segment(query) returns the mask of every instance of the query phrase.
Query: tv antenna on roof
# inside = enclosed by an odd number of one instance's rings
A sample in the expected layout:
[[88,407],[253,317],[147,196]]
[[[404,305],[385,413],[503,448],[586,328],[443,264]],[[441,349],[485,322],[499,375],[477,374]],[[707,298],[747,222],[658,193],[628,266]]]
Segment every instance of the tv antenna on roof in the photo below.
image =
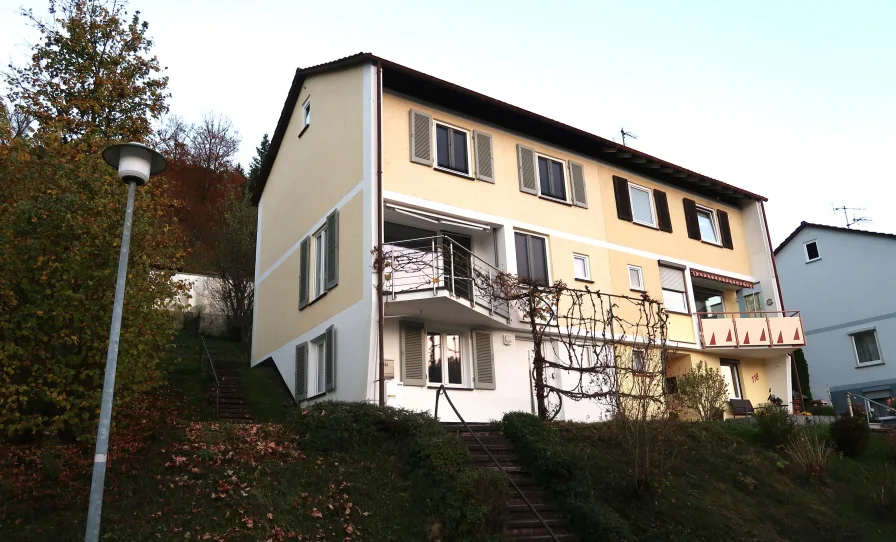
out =
[[621,128],[620,131],[622,139],[622,143],[625,147],[626,145],[626,137],[633,139],[638,139],[638,137],[634,134],[624,130],[624,128]]
[[[863,211],[867,209],[863,208],[853,208],[845,206],[835,207],[832,206],[834,214],[842,210],[846,224],[846,228],[851,228],[851,226],[856,224],[871,223],[872,219],[866,216],[857,217],[855,211]],[[849,217],[849,211],[852,211],[852,218]]]

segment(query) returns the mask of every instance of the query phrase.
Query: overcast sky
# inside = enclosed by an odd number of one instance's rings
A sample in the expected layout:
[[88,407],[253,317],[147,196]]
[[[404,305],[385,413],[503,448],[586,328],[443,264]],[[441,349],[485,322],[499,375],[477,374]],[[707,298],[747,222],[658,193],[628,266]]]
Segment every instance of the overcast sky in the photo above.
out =
[[[306,67],[364,50],[616,141],[622,127],[638,136],[631,146],[673,163],[766,196],[773,244],[781,242],[802,220],[843,226],[843,216],[832,213],[832,205],[867,208],[858,214],[874,218],[864,229],[896,233],[896,214],[890,212],[894,174],[888,159],[896,151],[896,2],[834,1],[673,2],[456,0],[452,2],[334,1],[131,0],[129,9],[141,11],[156,42],[155,51],[170,77],[171,111],[195,121],[207,110],[231,116],[243,139],[239,160],[246,165],[263,133],[272,133],[296,67]],[[47,1],[0,0],[0,59],[21,63],[34,34],[14,12],[23,5],[45,13]]]

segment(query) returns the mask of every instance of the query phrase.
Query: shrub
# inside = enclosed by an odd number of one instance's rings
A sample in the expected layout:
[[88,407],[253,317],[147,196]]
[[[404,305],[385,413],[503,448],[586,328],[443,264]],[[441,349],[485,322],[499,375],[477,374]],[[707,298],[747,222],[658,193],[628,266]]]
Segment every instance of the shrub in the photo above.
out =
[[788,443],[794,434],[795,428],[795,424],[786,408],[773,405],[766,405],[756,408],[755,417],[757,423],[758,433],[758,437],[761,442],[767,446],[774,447],[782,446]]
[[808,478],[820,480],[825,480],[831,449],[830,445],[820,437],[817,431],[810,429],[800,429],[790,440],[784,449],[790,457],[791,462],[802,475]]
[[684,406],[694,411],[702,422],[721,418],[725,404],[728,399],[728,389],[725,381],[719,370],[705,367],[705,363],[701,361],[696,369],[692,370],[677,378],[678,393]]
[[871,432],[866,419],[858,416],[852,417],[842,417],[831,424],[830,429],[832,439],[836,447],[845,455],[851,457],[857,457],[863,454],[868,448],[870,441]]
[[896,462],[896,427],[892,426],[883,425],[880,435],[885,447],[888,460]]
[[805,410],[815,416],[837,416],[836,409],[832,406],[811,406]]

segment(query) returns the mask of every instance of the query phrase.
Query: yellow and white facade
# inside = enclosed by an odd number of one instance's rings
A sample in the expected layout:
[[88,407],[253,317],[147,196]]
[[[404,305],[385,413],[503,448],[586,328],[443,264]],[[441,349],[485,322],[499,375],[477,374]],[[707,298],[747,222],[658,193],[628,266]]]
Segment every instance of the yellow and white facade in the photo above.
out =
[[[432,410],[438,385],[450,387],[452,399],[467,420],[490,420],[512,410],[532,411],[531,342],[517,312],[477,296],[469,276],[504,271],[614,294],[663,300],[668,311],[668,382],[701,362],[724,370],[732,397],[763,403],[771,393],[792,404],[789,352],[804,343],[798,314],[783,312],[761,197],[366,53],[297,72],[278,125],[255,200],[259,209],[252,364],[272,359],[298,401],[325,399],[380,401],[381,376],[387,404],[418,410]],[[373,250],[378,245],[415,263],[416,267],[385,274],[379,289]],[[592,403],[565,401],[560,417],[567,420],[597,420],[609,415],[607,409]]]

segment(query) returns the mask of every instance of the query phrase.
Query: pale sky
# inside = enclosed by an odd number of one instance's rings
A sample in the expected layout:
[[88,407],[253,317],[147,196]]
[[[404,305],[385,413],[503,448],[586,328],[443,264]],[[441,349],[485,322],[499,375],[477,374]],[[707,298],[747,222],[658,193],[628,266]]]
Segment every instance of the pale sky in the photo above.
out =
[[[366,51],[616,141],[621,127],[639,136],[630,146],[673,163],[770,198],[767,207],[773,244],[781,242],[802,220],[843,226],[843,217],[832,213],[832,204],[867,208],[859,213],[874,218],[864,229],[896,233],[896,214],[890,212],[894,174],[886,157],[896,154],[896,2],[845,1],[538,1],[500,1],[406,2],[394,0],[346,1],[131,0],[129,10],[140,10],[156,43],[155,51],[170,77],[171,110],[193,122],[208,110],[230,116],[244,139],[238,160],[247,166],[263,133],[273,133],[295,69]],[[0,0],[0,60],[21,63],[34,34],[15,13],[22,4],[44,14],[47,1]]]

